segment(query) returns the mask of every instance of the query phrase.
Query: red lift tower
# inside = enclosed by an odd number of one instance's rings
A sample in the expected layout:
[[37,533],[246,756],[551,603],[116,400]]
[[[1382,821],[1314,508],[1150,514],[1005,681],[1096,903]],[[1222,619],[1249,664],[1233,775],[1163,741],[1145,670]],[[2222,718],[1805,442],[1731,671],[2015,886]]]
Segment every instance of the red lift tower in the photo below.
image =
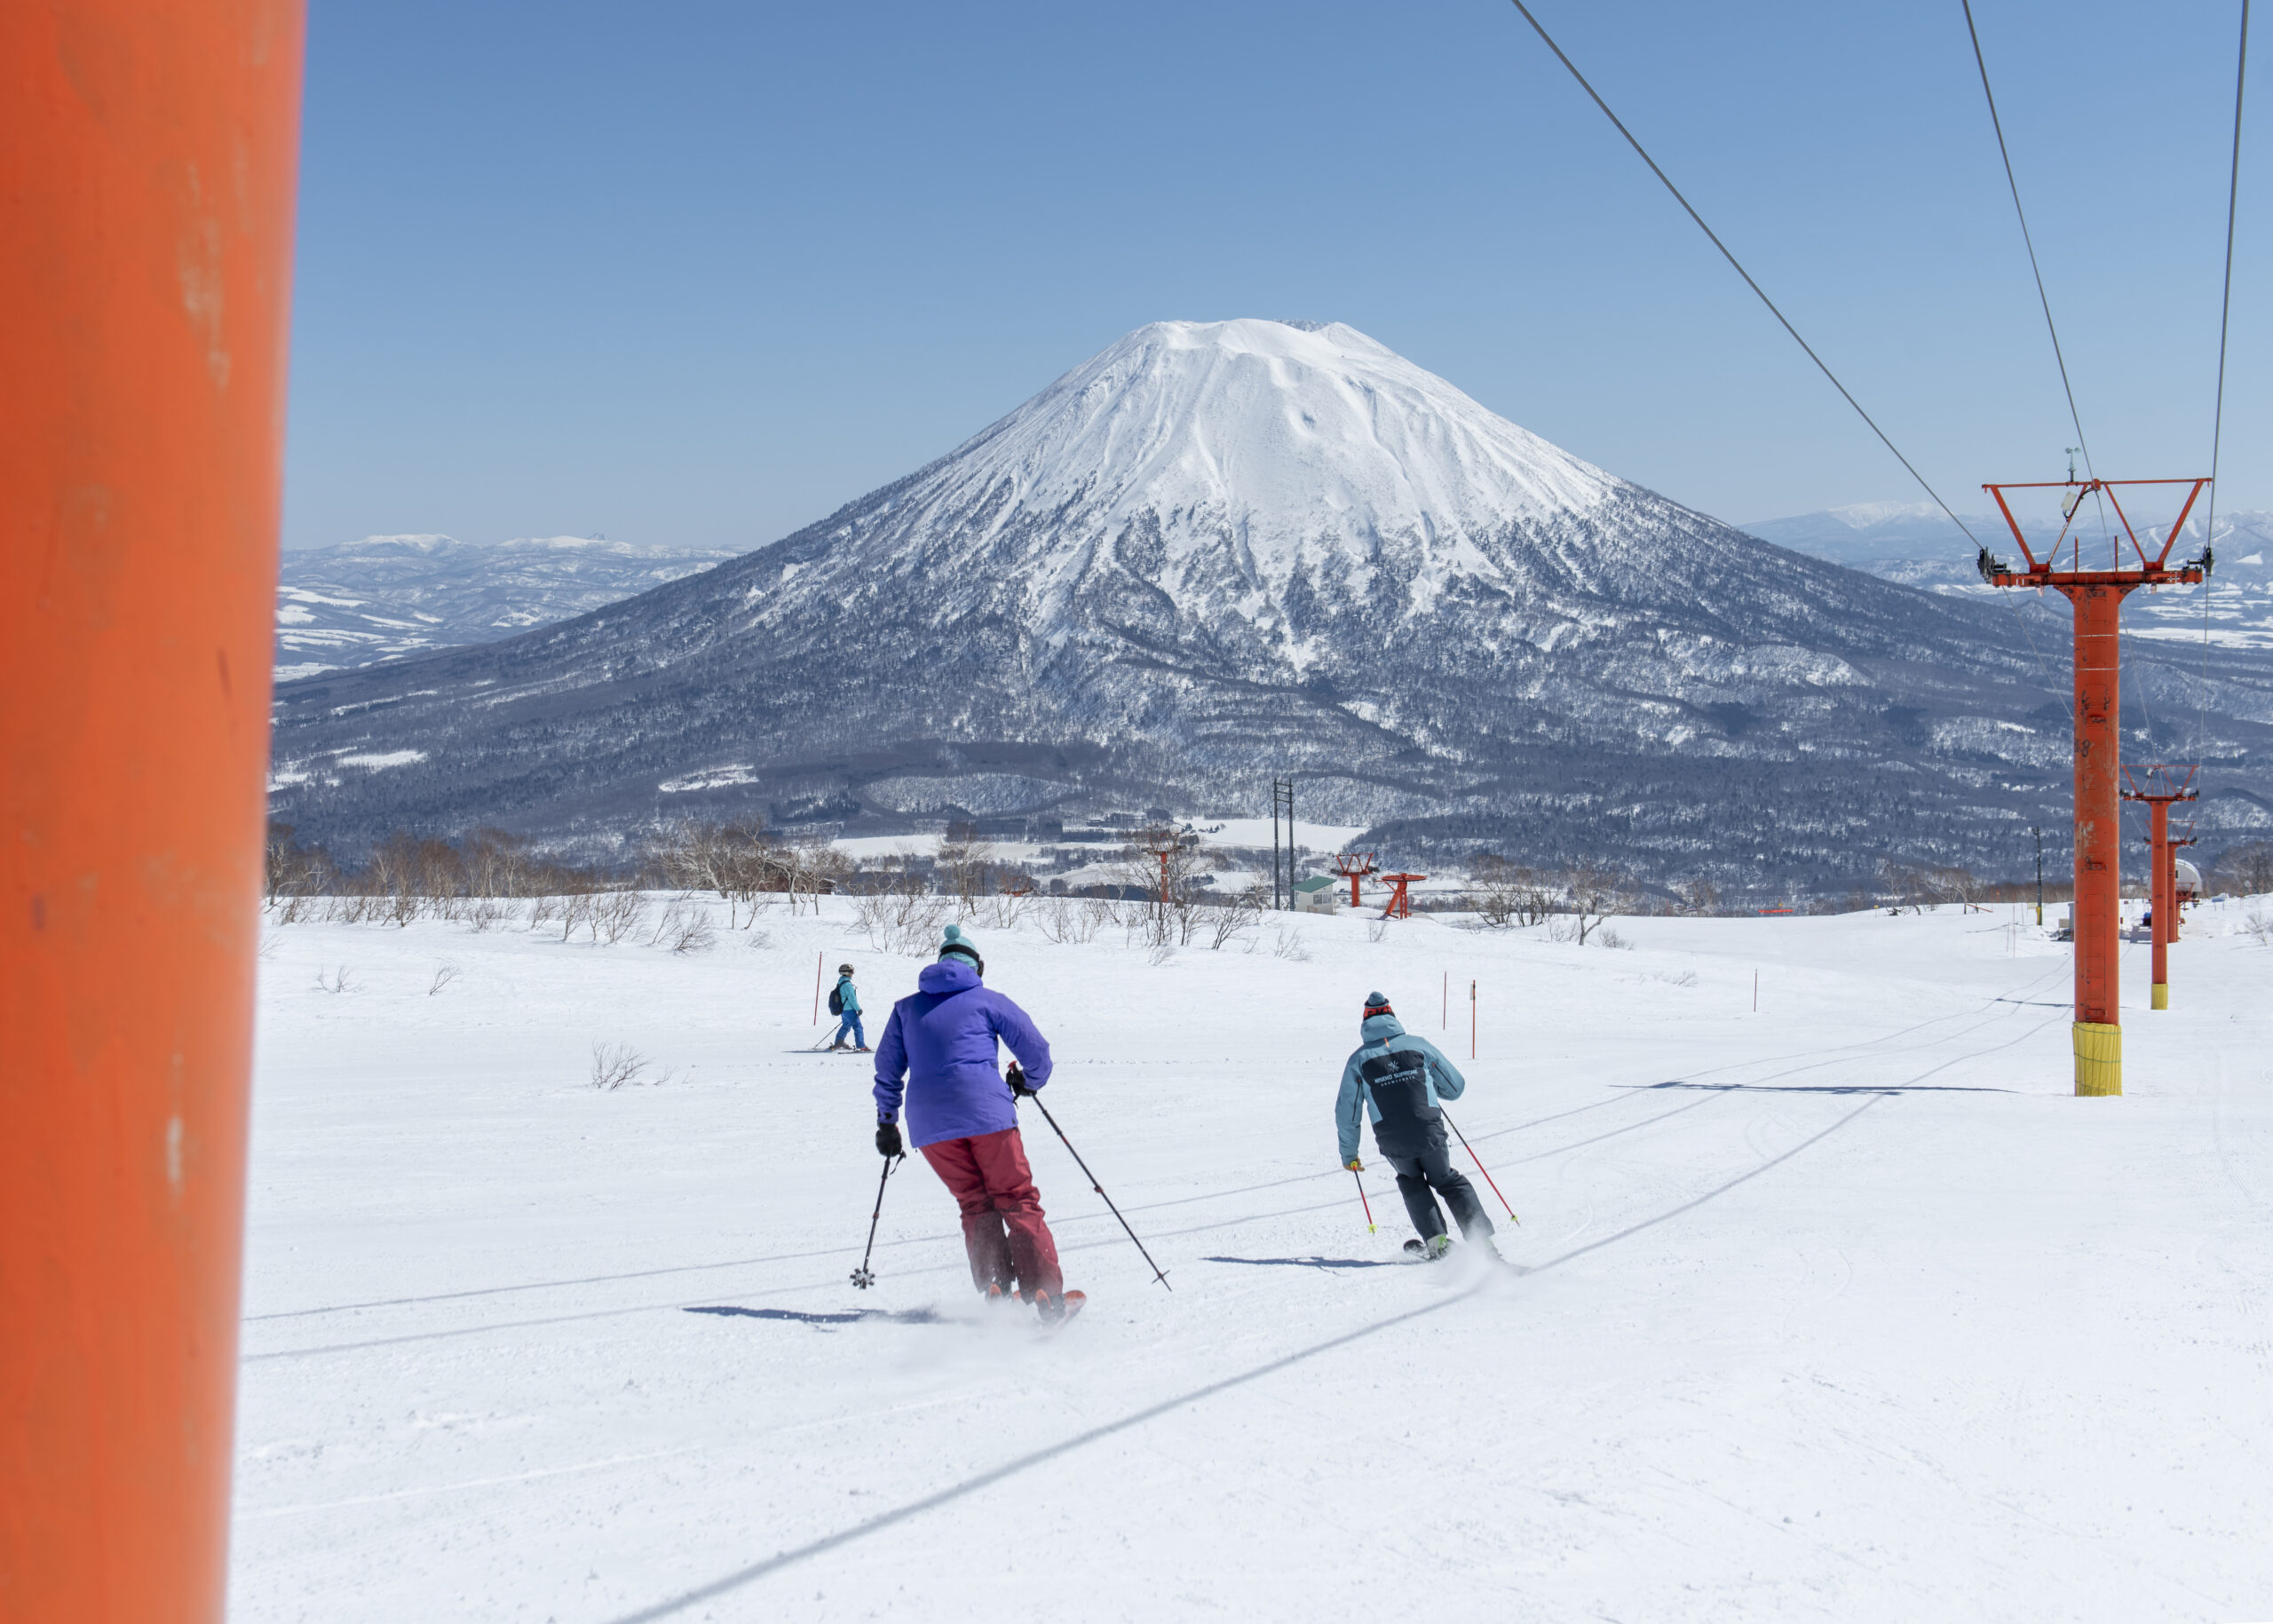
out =
[[[2095,479],[1984,485],[1995,498],[2026,564],[2018,571],[1982,547],[1976,565],[1990,586],[2052,588],[2070,598],[2074,614],[2074,1010],[2072,1033],[2075,1093],[2079,1097],[2121,1094],[2121,1045],[2119,1003],[2119,614],[2123,600],[2133,590],[2204,582],[2213,559],[2206,542],[2201,557],[2172,567],[2167,559],[2191,508],[2210,480],[2199,479],[2109,481]],[[2119,504],[2119,487],[2190,485],[2182,511],[2157,554],[2150,558]],[[2083,569],[2080,539],[2070,546],[2074,518],[2087,497],[2103,495],[2122,525],[2110,569]],[[2063,489],[2063,529],[2041,558],[2025,538],[2004,493],[2029,489]],[[2119,549],[2127,540],[2137,567],[2126,567]],[[2070,568],[2056,568],[2063,548],[2071,548]]]
[[1409,885],[1428,878],[1426,875],[1398,872],[1382,875],[1382,879],[1392,888],[1382,915],[1384,919],[1410,917]]
[[1338,873],[1349,881],[1350,888],[1350,906],[1353,910],[1363,907],[1360,888],[1362,879],[1378,873],[1375,852],[1346,852],[1335,854],[1332,860]]
[[1163,910],[1173,903],[1170,866],[1180,847],[1181,838],[1174,829],[1152,829],[1139,836],[1139,847],[1157,860],[1161,871],[1157,901]]
[[2176,907],[2175,851],[2168,831],[2168,812],[2173,803],[2199,798],[2191,783],[2199,767],[2182,768],[2158,764],[2123,771],[2129,787],[2122,792],[2122,798],[2148,804],[2150,812],[2149,899],[2151,950],[2151,1007],[2158,1011],[2168,1009],[2167,945],[2175,939]]

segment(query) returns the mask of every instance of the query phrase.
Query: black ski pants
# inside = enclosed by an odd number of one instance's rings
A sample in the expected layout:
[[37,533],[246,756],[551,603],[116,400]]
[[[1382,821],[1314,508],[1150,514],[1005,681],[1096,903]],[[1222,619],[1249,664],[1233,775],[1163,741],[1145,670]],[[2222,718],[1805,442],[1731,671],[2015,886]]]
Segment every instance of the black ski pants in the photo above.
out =
[[1424,1240],[1446,1232],[1444,1216],[1437,1200],[1440,1194],[1465,1239],[1493,1235],[1494,1229],[1468,1178],[1452,1166],[1440,1128],[1421,1154],[1409,1156],[1386,1154],[1411,1219]]

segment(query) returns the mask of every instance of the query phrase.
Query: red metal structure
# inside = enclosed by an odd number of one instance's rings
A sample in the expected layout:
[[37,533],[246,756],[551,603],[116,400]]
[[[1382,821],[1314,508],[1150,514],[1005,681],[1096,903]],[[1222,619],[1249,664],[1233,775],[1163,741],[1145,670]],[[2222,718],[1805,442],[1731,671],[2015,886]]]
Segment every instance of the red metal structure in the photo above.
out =
[[2160,1010],[2168,1009],[2167,945],[2175,938],[2176,899],[2175,854],[2167,827],[2171,804],[2199,797],[2190,785],[2199,767],[2179,768],[2159,764],[2123,770],[2127,787],[2122,792],[2122,799],[2147,804],[2150,812],[2149,900],[2151,948],[2151,1008]]
[[1410,918],[1409,885],[1426,879],[1427,875],[1405,873],[1390,873],[1380,877],[1393,889],[1384,909],[1383,918]]
[[1335,854],[1332,860],[1338,873],[1349,881],[1350,888],[1350,906],[1353,910],[1363,907],[1360,889],[1362,879],[1378,873],[1375,852],[1346,852]]
[[[1991,586],[2049,588],[2070,598],[2074,614],[2074,1009],[2072,1035],[2075,1091],[2079,1097],[2121,1094],[2121,1046],[2119,1002],[2119,618],[2122,601],[2134,590],[2203,582],[2212,561],[2206,543],[2201,558],[2172,567],[2168,558],[2191,508],[2210,480],[2190,479],[1987,484],[2021,551],[2026,567],[2016,571],[1983,547],[1976,564]],[[2150,558],[2119,503],[2119,488],[2190,485],[2192,488],[2158,553]],[[2056,568],[2084,500],[2103,495],[2122,525],[2110,569],[2082,569],[2081,541],[2075,542],[2069,569]],[[2031,546],[2006,497],[2007,491],[2064,489],[2062,532],[2041,558]],[[2138,566],[2124,568],[2119,549],[2126,540]]]
[[298,0],[12,0],[0,6],[0,1619],[44,1624],[218,1624],[224,1611],[254,983],[259,918],[303,20]]
[[1180,837],[1174,830],[1160,829],[1150,831],[1139,837],[1142,848],[1158,861],[1160,870],[1158,895],[1159,905],[1164,908],[1173,903],[1170,866],[1180,847]]
[[2167,843],[2170,849],[2170,876],[2168,883],[2173,903],[2167,939],[2173,943],[2180,939],[2185,905],[2198,900],[2198,894],[2193,883],[2183,880],[2179,874],[2179,851],[2198,844],[2197,838],[2190,834],[2183,836],[2172,836]]

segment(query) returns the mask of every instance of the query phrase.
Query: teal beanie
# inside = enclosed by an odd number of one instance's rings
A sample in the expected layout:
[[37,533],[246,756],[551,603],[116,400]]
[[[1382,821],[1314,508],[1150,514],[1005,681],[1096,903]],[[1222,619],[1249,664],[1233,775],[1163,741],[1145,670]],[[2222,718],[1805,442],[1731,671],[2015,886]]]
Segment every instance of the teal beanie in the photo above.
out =
[[965,958],[980,974],[984,973],[984,963],[976,945],[958,924],[950,924],[946,927],[943,940],[938,957],[942,960],[952,955]]

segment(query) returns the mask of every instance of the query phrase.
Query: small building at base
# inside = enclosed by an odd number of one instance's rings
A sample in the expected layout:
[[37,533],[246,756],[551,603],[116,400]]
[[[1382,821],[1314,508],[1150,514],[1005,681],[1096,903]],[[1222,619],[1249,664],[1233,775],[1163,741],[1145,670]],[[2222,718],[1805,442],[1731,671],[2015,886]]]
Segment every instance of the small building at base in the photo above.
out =
[[1293,887],[1293,904],[1295,910],[1331,914],[1342,908],[1340,888],[1341,883],[1332,876],[1315,876],[1295,882]]

